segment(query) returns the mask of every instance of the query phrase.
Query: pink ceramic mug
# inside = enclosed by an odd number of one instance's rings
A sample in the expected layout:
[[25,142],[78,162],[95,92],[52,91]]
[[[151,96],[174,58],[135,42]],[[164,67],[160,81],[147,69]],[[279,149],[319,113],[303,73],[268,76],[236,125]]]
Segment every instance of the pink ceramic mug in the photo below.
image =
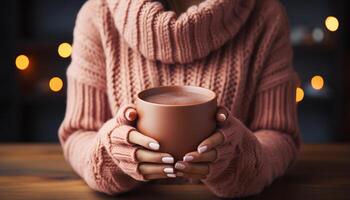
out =
[[137,94],[136,107],[138,113],[137,128],[140,132],[157,140],[160,144],[160,151],[168,153],[174,156],[175,160],[182,160],[182,158],[187,152],[195,151],[200,142],[209,136],[215,131],[216,123],[215,117],[217,106],[217,98],[214,92],[205,88],[193,86],[162,86],[144,90]]

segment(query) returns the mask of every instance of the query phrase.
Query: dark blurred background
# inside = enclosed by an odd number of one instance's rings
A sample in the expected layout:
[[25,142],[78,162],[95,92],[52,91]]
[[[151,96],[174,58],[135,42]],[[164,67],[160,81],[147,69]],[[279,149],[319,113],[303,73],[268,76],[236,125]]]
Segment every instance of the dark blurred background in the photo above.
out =
[[[1,42],[0,61],[0,142],[57,142],[57,130],[64,116],[65,108],[65,92],[66,84],[65,71],[70,62],[70,45],[72,41],[72,33],[77,12],[85,1],[81,0],[68,1],[40,0],[2,0],[0,8],[0,38]],[[287,10],[291,26],[291,39],[294,49],[294,65],[302,80],[301,88],[297,89],[297,96],[300,125],[304,142],[309,143],[343,142],[350,141],[350,81],[348,77],[350,73],[350,40],[349,8],[344,0],[281,0]]]

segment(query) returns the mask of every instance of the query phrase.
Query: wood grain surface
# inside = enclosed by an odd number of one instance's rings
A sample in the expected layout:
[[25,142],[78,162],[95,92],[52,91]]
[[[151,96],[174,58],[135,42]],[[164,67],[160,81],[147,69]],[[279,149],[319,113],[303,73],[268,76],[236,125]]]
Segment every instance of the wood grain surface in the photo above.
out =
[[[92,191],[70,168],[64,161],[59,144],[0,144],[0,200],[15,199],[193,199],[217,199],[204,185],[184,184],[156,184],[151,182],[128,193],[117,196],[109,196]],[[334,200],[341,199],[350,199],[350,144],[317,144],[313,145],[303,145],[299,160],[294,167],[289,170],[286,175],[278,179],[269,187],[260,194],[246,199],[267,199],[271,200],[278,199],[286,200],[293,199],[330,199]]]

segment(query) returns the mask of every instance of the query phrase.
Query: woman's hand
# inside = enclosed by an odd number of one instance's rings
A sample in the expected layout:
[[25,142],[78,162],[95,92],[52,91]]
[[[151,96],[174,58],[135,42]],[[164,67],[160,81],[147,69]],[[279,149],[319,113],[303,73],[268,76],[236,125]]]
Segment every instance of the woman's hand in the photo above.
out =
[[[176,177],[173,166],[174,158],[170,154],[158,152],[160,145],[156,140],[143,134],[138,132],[135,128],[128,133],[127,138],[127,145],[132,148],[136,148],[134,152],[135,152],[135,160],[137,167],[138,172],[142,175],[144,180],[158,179],[165,178],[172,178]],[[137,118],[137,113],[134,105],[130,104],[121,108],[117,115],[117,123],[122,124],[128,126],[132,126]],[[118,135],[112,136],[113,137],[118,138]],[[118,154],[117,148],[115,154]]]
[[[213,162],[217,159],[217,152],[215,148],[220,145],[224,142],[224,135],[220,132],[216,132],[210,136],[199,144],[196,151],[188,153],[183,157],[183,161],[178,161],[175,165],[176,171],[177,169],[176,175],[182,177],[194,179],[204,179],[209,172],[209,164]],[[224,109],[218,108],[216,116],[217,123],[222,126],[226,121],[228,113]]]

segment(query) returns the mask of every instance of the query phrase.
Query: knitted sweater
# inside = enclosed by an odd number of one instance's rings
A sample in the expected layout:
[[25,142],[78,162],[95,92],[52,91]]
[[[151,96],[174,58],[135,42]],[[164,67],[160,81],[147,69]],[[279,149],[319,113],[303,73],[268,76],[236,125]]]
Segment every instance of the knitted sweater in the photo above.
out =
[[[126,141],[126,134],[134,127],[122,125],[115,119],[121,106],[135,102],[136,94],[143,89],[164,85],[193,85],[208,88],[216,92],[218,104],[226,108],[230,113],[226,126],[218,127],[225,134],[225,143],[217,148],[218,159],[210,165],[210,171],[207,177],[201,181],[215,194],[222,197],[239,197],[258,193],[274,179],[282,175],[296,158],[300,141],[296,112],[295,94],[298,78],[292,67],[292,51],[289,40],[289,31],[287,17],[281,4],[275,0],[207,0],[196,6],[192,6],[178,17],[174,12],[165,10],[161,3],[154,0],[90,0],[84,4],[77,17],[74,33],[72,60],[67,71],[67,105],[65,117],[59,129],[59,138],[67,161],[89,186],[95,190],[110,194],[119,194],[142,184],[142,176],[138,171],[133,148],[127,148],[121,144]],[[112,142],[111,133],[117,136],[117,142]]]

